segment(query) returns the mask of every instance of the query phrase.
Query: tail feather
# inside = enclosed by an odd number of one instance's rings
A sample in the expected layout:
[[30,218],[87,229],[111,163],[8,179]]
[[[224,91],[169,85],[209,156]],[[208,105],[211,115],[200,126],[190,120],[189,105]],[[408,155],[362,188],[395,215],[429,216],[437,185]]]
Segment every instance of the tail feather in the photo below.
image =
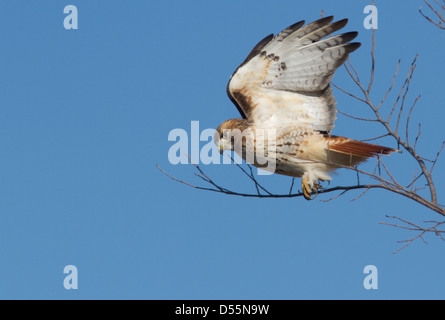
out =
[[357,157],[366,158],[373,157],[381,155],[387,155],[393,152],[397,152],[398,150],[391,148],[387,147],[363,142],[347,138],[336,136],[330,136],[325,138],[328,140],[328,149],[335,152],[339,153],[353,156]]

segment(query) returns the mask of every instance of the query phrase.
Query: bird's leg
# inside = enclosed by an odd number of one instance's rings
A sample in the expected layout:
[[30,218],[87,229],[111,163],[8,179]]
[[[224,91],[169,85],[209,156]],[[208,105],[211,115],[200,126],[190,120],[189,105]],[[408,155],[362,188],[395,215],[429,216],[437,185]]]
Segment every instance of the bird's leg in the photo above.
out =
[[[306,174],[304,174],[302,178],[302,187],[303,195],[306,200],[314,200],[318,193],[318,189],[317,185],[321,187],[321,186],[317,184],[317,183],[312,186]],[[315,192],[315,194],[314,195],[311,193]]]
[[321,179],[314,181],[310,179],[306,173],[305,173],[302,178],[302,186],[303,196],[304,196],[306,200],[314,200],[318,193],[318,190],[322,189],[326,189],[320,184],[326,180]]

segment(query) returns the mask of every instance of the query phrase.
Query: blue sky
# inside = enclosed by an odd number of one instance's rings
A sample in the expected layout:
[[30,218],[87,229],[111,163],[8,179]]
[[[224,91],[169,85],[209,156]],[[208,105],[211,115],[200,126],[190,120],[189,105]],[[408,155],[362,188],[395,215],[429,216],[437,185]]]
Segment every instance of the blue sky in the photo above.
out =
[[[360,193],[352,193],[329,202],[294,199],[247,199],[196,190],[172,181],[156,169],[156,164],[177,177],[198,184],[192,165],[171,165],[168,160],[168,151],[173,143],[166,138],[172,129],[182,128],[190,132],[190,121],[200,121],[200,129],[215,128],[224,120],[238,116],[237,110],[226,96],[225,87],[231,74],[258,41],[268,34],[277,32],[299,20],[312,21],[319,18],[321,11],[338,19],[350,18],[345,31],[358,31],[362,47],[352,55],[352,61],[364,80],[369,78],[371,32],[363,27],[365,1],[114,1],[7,1],[0,2],[0,26],[2,42],[0,63],[0,299],[444,299],[445,243],[437,237],[427,236],[428,245],[418,241],[396,254],[400,241],[416,234],[378,224],[389,221],[384,215],[394,215],[419,223],[425,220],[441,220],[440,216],[404,198],[379,190],[371,191],[357,201],[350,202]],[[371,97],[379,100],[389,86],[397,61],[401,59],[400,76],[396,82],[397,92],[415,54],[419,56],[408,100],[423,95],[413,115],[413,133],[422,121],[422,138],[419,152],[433,158],[443,139],[442,120],[445,115],[442,101],[445,40],[445,33],[427,22],[417,11],[423,0],[408,1],[376,1],[378,13],[376,81]],[[255,190],[234,165],[210,165],[203,168],[222,184],[243,191]],[[362,140],[384,133],[380,127],[339,116],[333,133]],[[386,162],[402,181],[409,181],[416,168],[407,155],[394,154]],[[364,116],[367,112],[364,106],[335,90],[338,106],[343,111]],[[78,7],[79,29],[64,30],[64,7],[71,4]],[[365,265],[375,265],[378,269],[378,290],[366,290],[363,286]],[[66,290],[63,285],[65,265],[75,265],[78,270],[78,290]],[[267,176],[259,179],[276,192],[287,192],[290,178]],[[444,165],[440,161],[434,172],[440,200],[444,194]],[[333,80],[344,88],[356,90],[341,67]],[[331,184],[342,185],[356,181],[351,172],[340,171]],[[394,142],[388,139],[381,142],[394,147]],[[391,106],[396,97],[390,96],[387,106]]]

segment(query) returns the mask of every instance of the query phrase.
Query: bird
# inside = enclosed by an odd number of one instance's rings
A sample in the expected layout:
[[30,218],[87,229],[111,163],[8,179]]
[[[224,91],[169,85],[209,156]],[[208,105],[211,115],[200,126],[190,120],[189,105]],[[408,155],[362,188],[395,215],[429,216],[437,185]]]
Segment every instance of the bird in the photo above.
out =
[[238,110],[242,118],[238,118],[226,120],[217,127],[213,139],[221,155],[226,150],[234,151],[250,164],[271,172],[292,177],[301,177],[301,187],[304,198],[311,201],[322,187],[321,182],[333,180],[329,173],[340,168],[353,167],[369,158],[389,154],[398,150],[392,148],[363,142],[349,138],[332,135],[337,112],[335,99],[330,83],[336,70],[348,59],[349,55],[362,45],[358,42],[352,42],[357,36],[359,32],[348,32],[337,35],[331,35],[346,26],[349,19],[344,19],[333,22],[334,16],[328,16],[305,25],[305,20],[293,24],[276,35],[270,34],[258,43],[231,76],[226,89],[228,96]]

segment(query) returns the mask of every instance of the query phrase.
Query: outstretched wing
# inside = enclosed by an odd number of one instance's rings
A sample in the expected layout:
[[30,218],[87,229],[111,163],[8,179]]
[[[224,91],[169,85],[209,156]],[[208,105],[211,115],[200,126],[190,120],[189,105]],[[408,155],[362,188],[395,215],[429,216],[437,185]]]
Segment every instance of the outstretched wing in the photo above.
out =
[[258,43],[246,59],[237,69],[232,76],[227,87],[227,93],[238,109],[243,117],[261,127],[281,127],[289,125],[297,125],[302,128],[327,132],[333,129],[336,116],[336,102],[329,84],[336,69],[344,63],[350,53],[359,47],[361,43],[349,43],[357,36],[357,32],[350,32],[325,38],[346,25],[347,19],[331,23],[334,17],[330,16],[316,21],[304,26],[304,21],[299,22],[287,28],[274,37],[271,34]]

